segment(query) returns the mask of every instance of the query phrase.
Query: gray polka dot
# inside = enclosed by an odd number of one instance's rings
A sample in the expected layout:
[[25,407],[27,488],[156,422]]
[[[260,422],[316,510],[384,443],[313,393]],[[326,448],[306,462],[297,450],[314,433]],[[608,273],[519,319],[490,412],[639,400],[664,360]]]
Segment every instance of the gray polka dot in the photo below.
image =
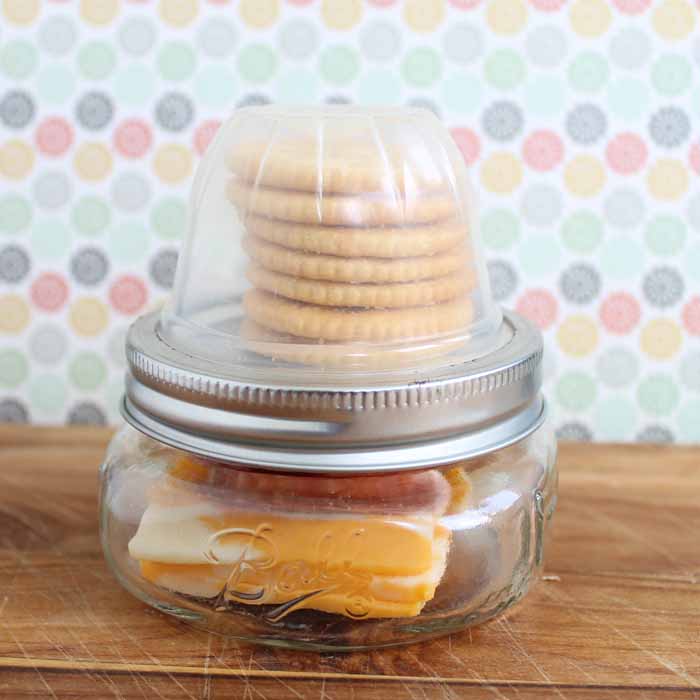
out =
[[522,111],[518,105],[512,102],[506,101],[497,101],[490,105],[484,112],[482,119],[482,127],[485,133],[492,139],[497,141],[504,142],[513,139],[522,130],[524,119]]
[[70,269],[72,276],[77,282],[86,286],[93,286],[104,280],[109,270],[109,263],[104,253],[100,250],[96,248],[84,248],[73,255],[70,262]]
[[156,106],[155,114],[156,120],[163,129],[176,132],[181,131],[187,127],[193,119],[194,111],[192,103],[188,97],[178,93],[168,93],[161,98]]
[[518,284],[517,273],[511,264],[505,261],[494,260],[489,262],[487,266],[492,290],[493,298],[498,302],[503,301],[511,296],[516,289]]
[[674,268],[666,266],[662,266],[654,269],[645,275],[642,286],[645,297],[650,304],[656,307],[665,308],[674,305],[682,298],[684,291],[684,284],[683,279],[679,272]]
[[700,392],[700,351],[694,351],[684,357],[681,363],[680,372],[680,376],[682,383],[694,392]]
[[568,301],[575,304],[586,304],[592,301],[600,294],[601,282],[600,276],[596,269],[589,265],[584,263],[579,263],[571,266],[564,271],[561,276],[559,282],[559,286],[563,296]]
[[98,130],[103,128],[111,121],[114,111],[111,99],[103,93],[99,92],[89,92],[82,96],[76,107],[76,119],[83,128],[90,130]]
[[556,435],[559,440],[566,441],[591,442],[593,438],[592,430],[589,427],[582,423],[573,421],[563,424],[557,428]]
[[619,388],[630,385],[635,381],[639,371],[639,363],[637,354],[623,347],[611,347],[602,354],[598,359],[596,365],[597,374],[601,381],[608,386],[614,388]]
[[178,254],[173,248],[159,251],[152,259],[149,266],[150,279],[158,286],[169,290],[173,284],[176,269]]
[[535,28],[528,36],[526,42],[526,48],[527,54],[531,62],[536,65],[543,68],[554,68],[559,66],[564,59],[568,49],[566,37],[562,31],[558,27],[551,25],[545,25]]
[[54,365],[61,361],[67,352],[68,340],[66,333],[60,326],[53,324],[45,324],[36,328],[29,337],[29,351],[32,359],[41,364]]
[[407,104],[408,106],[426,109],[430,111],[438,117],[441,117],[439,107],[435,103],[428,99],[420,97],[416,97],[408,100]]
[[270,98],[265,95],[258,93],[251,93],[246,95],[237,102],[236,106],[239,108],[248,106],[263,105],[270,104],[271,102]]
[[21,402],[15,399],[5,399],[0,402],[0,423],[9,423],[20,424],[28,423],[29,419],[29,414],[25,405]]
[[483,53],[484,47],[482,32],[471,23],[462,22],[452,24],[445,33],[443,46],[447,58],[457,64],[464,65],[474,62]]
[[700,194],[694,197],[690,202],[688,209],[688,219],[690,224],[696,231],[700,232]]
[[362,52],[367,59],[374,61],[387,61],[392,59],[397,56],[401,46],[401,38],[398,30],[393,24],[378,21],[369,24],[364,27],[361,32],[359,38],[360,45]]
[[144,17],[138,16],[127,19],[121,26],[119,32],[119,42],[124,51],[133,56],[143,56],[149,51],[155,42],[156,32],[153,23]]
[[604,210],[605,216],[609,223],[615,227],[621,229],[626,230],[634,228],[640,225],[645,216],[645,205],[644,201],[637,192],[631,189],[618,189],[609,195],[604,202]]
[[341,95],[332,95],[325,98],[325,104],[351,104],[352,100],[349,97]]
[[650,121],[649,128],[651,138],[657,145],[668,148],[672,148],[680,145],[689,138],[691,128],[690,121],[686,113],[681,109],[674,107],[667,107],[661,109],[653,115]]
[[646,32],[640,30],[635,28],[625,28],[616,34],[613,38],[610,44],[609,55],[613,63],[622,69],[631,70],[642,68],[650,58],[652,52],[650,41]]
[[200,29],[197,38],[197,43],[200,49],[203,53],[211,58],[224,58],[230,55],[235,47],[237,38],[236,31],[232,24],[219,17],[215,18],[212,17],[205,22]]
[[528,224],[538,227],[552,226],[561,215],[563,206],[561,194],[557,189],[549,185],[537,184],[527,188],[523,195],[521,203],[521,211]]
[[71,182],[68,176],[61,172],[57,171],[42,173],[36,180],[33,187],[34,198],[39,207],[49,210],[53,210],[61,207],[67,203],[71,197]]
[[28,275],[31,265],[29,256],[23,248],[14,245],[10,245],[0,249],[0,280],[7,283],[18,283]]
[[651,443],[670,444],[676,441],[671,430],[665,426],[657,425],[651,425],[646,427],[637,434],[636,440],[641,443]]
[[110,335],[107,342],[107,353],[109,358],[114,365],[119,368],[123,368],[126,366],[125,351],[125,345],[128,329],[128,325],[114,330]]
[[35,114],[35,106],[31,97],[27,94],[21,91],[10,91],[4,96],[0,102],[0,120],[6,127],[14,129],[20,129],[28,125],[32,120]]
[[111,192],[113,200],[117,208],[127,212],[137,211],[143,208],[148,202],[151,195],[150,186],[147,179],[138,173],[133,173],[127,172],[118,176],[113,183]]
[[696,63],[700,66],[700,38],[698,38],[694,41],[693,46],[693,55]]
[[81,425],[102,426],[106,425],[106,416],[100,407],[93,403],[89,402],[83,402],[74,406],[70,411],[68,415],[68,424]]
[[70,18],[63,16],[53,16],[46,19],[41,25],[38,38],[40,46],[46,53],[61,56],[69,52],[75,43],[77,36],[76,26]]
[[591,104],[583,104],[578,106],[569,113],[566,120],[566,129],[571,139],[575,142],[582,145],[589,145],[594,143],[603,137],[607,128],[607,119],[604,113],[597,105]]
[[281,28],[278,37],[280,48],[283,54],[287,57],[294,60],[299,60],[304,59],[312,55],[317,48],[319,41],[318,32],[314,24],[306,20],[300,18],[296,18],[285,23]]

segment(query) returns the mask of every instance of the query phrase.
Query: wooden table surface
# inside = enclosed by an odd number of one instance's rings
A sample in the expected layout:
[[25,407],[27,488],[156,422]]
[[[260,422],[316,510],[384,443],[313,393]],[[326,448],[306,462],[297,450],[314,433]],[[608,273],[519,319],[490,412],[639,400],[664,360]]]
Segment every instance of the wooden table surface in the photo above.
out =
[[109,434],[105,430],[84,429],[37,429],[0,425],[0,697],[99,698],[316,698],[321,699],[538,698],[700,698],[700,452],[699,448],[563,445],[560,451],[560,503],[554,522],[554,537],[546,555],[547,577],[511,616],[458,635],[408,647],[351,654],[292,652],[256,647],[200,632],[147,608],[120,588],[102,560],[97,529],[97,469]]

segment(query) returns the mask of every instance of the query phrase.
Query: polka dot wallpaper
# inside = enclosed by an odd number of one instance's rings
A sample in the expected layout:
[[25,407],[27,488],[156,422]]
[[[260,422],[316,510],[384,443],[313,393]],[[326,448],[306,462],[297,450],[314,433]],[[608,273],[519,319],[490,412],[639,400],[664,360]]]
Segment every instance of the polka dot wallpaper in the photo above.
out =
[[481,231],[496,299],[532,319],[543,330],[547,342],[546,390],[560,436],[580,439],[700,442],[700,4],[695,0],[163,0],[0,0],[0,420],[45,423],[103,423],[116,421],[124,364],[122,348],[126,329],[135,316],[161,303],[171,287],[185,220],[187,194],[195,166],[223,118],[238,106],[268,102],[412,103],[435,111],[451,130],[481,193]]

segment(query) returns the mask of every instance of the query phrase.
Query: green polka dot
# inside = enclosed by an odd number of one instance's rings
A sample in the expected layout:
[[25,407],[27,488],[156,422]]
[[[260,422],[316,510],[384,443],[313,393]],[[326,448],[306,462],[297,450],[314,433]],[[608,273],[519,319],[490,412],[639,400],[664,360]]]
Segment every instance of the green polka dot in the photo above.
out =
[[525,64],[517,52],[507,49],[504,49],[493,52],[487,59],[485,65],[485,75],[487,82],[496,89],[505,90],[510,90],[514,88],[523,81],[526,71]]
[[637,354],[623,347],[611,347],[602,354],[598,359],[596,365],[596,372],[601,381],[608,386],[614,388],[618,388],[630,385],[636,380],[639,370],[639,362]]
[[637,395],[639,405],[645,412],[657,416],[666,416],[673,412],[677,405],[680,397],[678,388],[674,380],[671,376],[659,373],[650,375],[643,380],[638,386]]
[[114,69],[116,64],[116,57],[114,52],[110,45],[102,42],[89,42],[82,47],[78,54],[78,64],[80,72],[85,78],[93,80],[101,80],[107,78]]
[[152,210],[150,219],[151,225],[157,235],[165,239],[174,240],[181,239],[184,235],[186,220],[186,205],[183,200],[175,198],[167,198],[158,202]]
[[90,196],[85,196],[78,201],[75,205],[72,212],[72,222],[75,229],[80,233],[87,236],[92,236],[97,235],[103,232],[109,224],[110,220],[110,208],[106,202],[96,197]]
[[291,71],[280,76],[276,82],[275,88],[275,92],[278,102],[284,104],[315,104],[318,100],[318,94],[319,90],[318,83],[317,72],[304,69],[300,69]]
[[69,376],[74,386],[82,391],[93,391],[103,383],[107,375],[106,365],[99,355],[93,352],[86,351],[78,354],[71,360],[68,370]]
[[562,241],[566,248],[575,253],[584,254],[591,253],[601,242],[603,235],[603,227],[601,219],[592,212],[588,211],[580,211],[572,214],[563,222],[561,229],[561,235]]
[[695,241],[689,248],[684,256],[685,264],[685,271],[689,280],[695,280],[700,283],[700,266],[697,261],[700,260],[700,241]]
[[72,70],[62,64],[49,62],[40,72],[36,80],[36,88],[39,96],[43,102],[50,104],[59,104],[63,103],[73,94],[75,86],[74,74]]
[[460,72],[452,75],[445,79],[442,84],[442,99],[443,103],[448,110],[458,114],[472,114],[477,111],[481,103],[483,88],[483,82],[478,76],[472,73]]
[[628,279],[639,275],[644,266],[645,256],[642,246],[634,238],[626,236],[616,236],[606,240],[601,249],[599,258],[600,270],[604,277],[611,279]]
[[109,233],[108,252],[115,262],[124,263],[132,263],[143,260],[144,252],[148,250],[150,241],[150,235],[148,230],[140,224],[134,221],[128,221],[110,229]]
[[564,374],[559,380],[556,386],[556,398],[561,407],[572,412],[581,412],[589,409],[595,400],[597,391],[595,382],[589,375],[582,372],[572,371]]
[[628,399],[621,397],[613,397],[596,403],[593,419],[596,440],[605,441],[619,441],[630,437],[636,425],[637,413],[634,403]]
[[243,48],[238,57],[238,69],[241,76],[244,80],[253,83],[261,83],[270,79],[273,75],[277,66],[277,59],[275,53],[268,47],[262,44],[252,44]]
[[26,229],[30,222],[32,217],[32,209],[28,200],[15,194],[8,194],[0,197],[0,231],[5,234],[17,234]]
[[666,97],[675,97],[680,95],[688,90],[691,84],[693,74],[693,70],[689,61],[682,56],[671,54],[666,54],[657,59],[652,67],[651,74],[651,80],[654,87],[659,93]]
[[402,74],[406,82],[416,87],[422,88],[430,86],[439,79],[441,72],[441,63],[439,54],[433,49],[426,47],[420,47],[414,49],[409,52],[403,61],[402,66]]
[[616,81],[609,86],[607,97],[608,109],[614,114],[624,120],[636,121],[648,115],[650,94],[646,82],[635,78],[623,78]]
[[15,80],[21,80],[30,76],[36,68],[38,61],[37,52],[31,43],[21,40],[13,40],[4,44],[0,50],[0,70],[9,78]]
[[679,442],[695,444],[700,443],[700,420],[697,419],[700,414],[700,399],[693,399],[683,404],[680,409],[677,420]]
[[345,46],[332,46],[323,51],[320,57],[320,73],[325,81],[338,85],[347,84],[356,78],[359,72],[359,63],[357,54],[352,48]]
[[109,384],[104,388],[103,393],[106,405],[106,409],[111,416],[115,419],[120,419],[120,407],[122,399],[124,395],[124,384],[122,380],[117,380]]
[[33,226],[31,232],[31,242],[33,254],[39,259],[52,260],[59,258],[67,254],[70,248],[72,236],[71,228],[59,219],[46,219],[36,222]]
[[172,41],[164,44],[158,53],[157,60],[157,64],[160,75],[166,80],[173,81],[182,81],[191,77],[194,71],[196,64],[196,56],[190,45],[184,42],[176,41]]
[[66,385],[62,378],[55,375],[43,375],[35,378],[30,385],[29,391],[32,408],[46,414],[55,414],[50,417],[55,419],[59,418],[56,414],[64,405],[66,398]]
[[609,73],[609,68],[608,63],[604,57],[599,54],[592,52],[585,52],[578,55],[570,64],[568,70],[568,79],[572,87],[579,92],[590,93],[595,93],[602,89],[608,79]]
[[564,83],[558,78],[554,76],[538,76],[527,82],[524,92],[525,113],[542,117],[557,115],[564,109],[567,93]]
[[26,379],[28,372],[28,363],[24,355],[16,349],[4,349],[0,351],[0,386],[7,388],[12,388],[16,387]]
[[527,240],[521,243],[518,249],[518,256],[524,276],[535,278],[542,275],[547,275],[554,269],[558,268],[560,256],[560,247],[557,241],[550,235],[538,234],[527,235]]
[[364,74],[358,87],[357,94],[359,103],[369,105],[377,105],[395,103],[399,102],[401,98],[401,84],[394,72],[386,70],[372,70]]
[[509,248],[515,243],[519,236],[519,221],[512,211],[505,209],[496,209],[488,212],[481,218],[480,228],[484,244],[489,248],[495,250],[503,250]]
[[650,220],[645,231],[645,240],[648,247],[655,254],[661,256],[668,256],[677,254],[684,245],[686,236],[686,227],[682,220],[676,217],[665,215],[660,215]]
[[118,105],[139,106],[149,103],[153,98],[156,88],[156,81],[152,72],[147,66],[139,63],[133,63],[119,71],[112,82],[112,91]]
[[224,65],[211,65],[207,66],[199,71],[194,79],[194,94],[197,102],[216,109],[222,109],[230,107],[237,94],[237,80],[233,72]]

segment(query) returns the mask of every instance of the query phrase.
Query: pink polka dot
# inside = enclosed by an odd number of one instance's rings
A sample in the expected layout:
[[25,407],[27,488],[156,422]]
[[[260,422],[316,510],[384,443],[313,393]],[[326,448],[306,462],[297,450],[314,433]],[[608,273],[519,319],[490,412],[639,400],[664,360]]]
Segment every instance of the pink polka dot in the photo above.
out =
[[635,297],[628,293],[622,292],[610,294],[601,305],[599,313],[600,319],[607,331],[611,333],[623,335],[633,330],[640,320],[641,311],[639,303]]
[[530,3],[537,9],[542,11],[551,12],[558,11],[564,4],[565,0],[530,0]]
[[476,133],[472,130],[468,128],[459,127],[451,129],[451,134],[454,140],[461,152],[467,165],[473,164],[479,157],[481,147],[479,139]]
[[64,277],[56,273],[47,272],[40,275],[32,284],[30,290],[30,297],[35,306],[44,311],[51,312],[57,311],[64,305],[68,297],[69,289],[68,285]]
[[221,123],[219,120],[209,120],[202,123],[196,130],[194,136],[194,143],[195,149],[199,155],[202,155],[206,150],[209,144],[215,135]]
[[135,314],[142,309],[147,300],[147,289],[142,279],[132,275],[125,275],[118,278],[111,286],[109,292],[109,299],[111,304],[118,312],[129,315]]
[[614,137],[608,144],[606,150],[606,156],[609,166],[616,172],[620,174],[631,174],[637,172],[642,169],[646,161],[648,152],[647,146],[641,138],[635,134],[631,133],[621,133]]
[[691,146],[689,157],[689,163],[692,168],[696,173],[700,174],[700,142],[699,142]]
[[143,156],[148,150],[152,143],[152,135],[151,130],[148,124],[142,120],[136,119],[131,119],[123,122],[117,127],[114,133],[114,145],[118,152],[127,157],[135,158]]
[[542,289],[529,289],[521,296],[516,305],[516,311],[534,323],[541,329],[545,329],[551,326],[555,322],[558,312],[558,304],[556,299],[549,291]]
[[[369,0],[373,6],[382,8],[385,7],[389,7],[394,4],[396,0]],[[295,2],[298,4],[302,4],[297,0],[289,0],[293,2],[297,1]],[[300,0],[303,2],[308,2],[308,0]]]
[[523,157],[527,165],[533,169],[539,171],[545,171],[550,170],[560,163],[563,157],[564,150],[562,141],[554,132],[543,130],[532,132],[525,141],[523,148]]
[[686,331],[692,335],[700,335],[700,296],[696,296],[689,300],[683,308],[682,313],[682,319]]
[[624,13],[631,14],[640,14],[649,8],[651,4],[651,0],[613,0],[613,3],[617,9]]
[[41,153],[48,156],[59,156],[65,153],[71,145],[73,141],[73,130],[69,123],[64,119],[59,117],[51,117],[43,121],[38,127],[35,134],[35,138],[37,146]]
[[476,8],[480,3],[481,5],[482,0],[450,0],[450,4],[456,8],[462,10],[468,10]]

